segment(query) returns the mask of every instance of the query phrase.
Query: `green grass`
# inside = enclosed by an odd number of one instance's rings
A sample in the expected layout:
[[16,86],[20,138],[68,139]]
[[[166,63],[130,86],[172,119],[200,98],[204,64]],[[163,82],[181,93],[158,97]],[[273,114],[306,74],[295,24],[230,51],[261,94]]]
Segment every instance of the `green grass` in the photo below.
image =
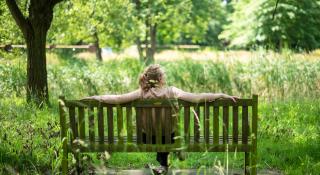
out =
[[[196,61],[188,58],[174,61],[163,61],[159,62],[166,70],[168,85],[174,85],[187,91],[200,92],[221,92],[230,93],[244,97],[249,97],[253,94],[259,94],[259,137],[258,142],[259,162],[259,169],[276,169],[286,174],[317,174],[320,170],[320,99],[320,60],[302,59],[291,53],[278,55],[258,52],[245,61],[225,59],[225,61],[209,60]],[[74,57],[63,57],[50,54],[48,68],[48,80],[51,106],[40,110],[25,103],[26,63],[24,59],[5,59],[0,61],[0,174],[31,174],[58,173],[61,159],[61,143],[59,137],[59,130],[57,100],[59,95],[64,94],[67,99],[76,99],[90,95],[109,93],[124,93],[138,88],[138,75],[145,68],[137,59],[127,58],[106,61],[102,64],[97,62],[80,60]],[[190,153],[185,161],[180,162],[172,154],[170,161],[173,168],[199,168],[205,166],[210,167],[221,164],[221,166],[231,168],[240,168],[243,164],[243,155],[239,153]],[[155,154],[133,153],[113,153],[108,161],[99,161],[99,155],[94,154],[88,155],[86,163],[93,162],[97,166],[105,166],[115,168],[141,168],[147,163],[157,164]],[[69,156],[71,163],[73,157]]]

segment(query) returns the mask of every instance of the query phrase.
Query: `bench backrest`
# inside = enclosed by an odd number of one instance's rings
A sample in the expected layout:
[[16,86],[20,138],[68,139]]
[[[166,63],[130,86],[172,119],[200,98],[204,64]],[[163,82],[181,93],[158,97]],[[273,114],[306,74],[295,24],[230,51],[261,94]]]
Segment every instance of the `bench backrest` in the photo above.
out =
[[[62,96],[60,99],[60,109],[61,131],[62,137],[66,137],[68,128],[71,132],[71,145],[75,139],[86,140],[90,143],[111,144],[117,145],[130,144],[135,144],[140,145],[145,143],[150,144],[154,143],[159,144],[195,145],[199,144],[212,145],[253,145],[242,151],[247,151],[253,147],[256,147],[257,125],[257,116],[258,98],[255,94],[252,99],[240,99],[235,103],[230,100],[217,100],[213,102],[193,103],[180,100],[168,99],[139,100],[129,103],[116,105],[103,103],[96,101],[65,100]],[[197,149],[190,147],[190,151],[197,151]],[[172,133],[174,133],[174,140],[172,140]]]

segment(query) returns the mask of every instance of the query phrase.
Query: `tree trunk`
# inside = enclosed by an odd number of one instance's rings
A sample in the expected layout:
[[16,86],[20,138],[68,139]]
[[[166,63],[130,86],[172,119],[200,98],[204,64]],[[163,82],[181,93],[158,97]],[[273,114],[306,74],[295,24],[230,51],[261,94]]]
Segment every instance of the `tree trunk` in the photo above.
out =
[[96,50],[95,49],[96,55],[96,57],[98,61],[102,61],[103,60],[102,56],[102,52],[100,47],[98,34],[96,30],[94,33],[94,37],[93,35],[94,39],[94,43]]
[[140,61],[143,62],[145,58],[144,59],[143,49],[142,49],[140,37],[137,37],[136,41],[137,49],[138,49],[139,57]]
[[144,43],[145,45],[145,56],[146,54],[144,62],[148,65],[149,51],[149,39],[148,41],[149,33],[149,27],[148,16],[147,19],[145,21],[145,29],[146,27],[145,34],[145,39]]
[[156,43],[156,39],[155,37],[156,33],[155,26],[157,26],[150,23],[150,18],[147,18],[146,21],[146,29],[145,44],[145,48],[146,54],[145,63],[146,65],[150,65],[150,64],[154,63],[154,58]]
[[40,107],[42,107],[44,103],[49,103],[48,85],[47,81],[46,58],[46,40],[47,32],[50,28],[53,17],[53,9],[55,5],[63,0],[31,0],[29,5],[28,12],[28,17],[25,17],[19,8],[15,0],[6,0],[6,3],[9,9],[11,14],[15,21],[17,25],[23,33],[27,46],[27,102],[34,102]]
[[151,42],[150,57],[151,61],[154,62],[154,56],[156,52],[156,38],[157,28],[157,24],[152,24],[154,25],[150,25],[150,38]]
[[33,31],[28,31],[26,39],[27,47],[27,78],[28,76],[27,83],[27,102],[35,101],[37,105],[42,106],[44,102],[49,103],[48,86],[47,80],[46,57],[46,37],[47,31],[40,29],[34,28]]
[[[146,46],[146,64],[148,65],[152,63],[154,63],[154,57],[156,50],[156,31],[157,25],[155,24],[148,24],[147,28],[148,28],[146,33],[146,37],[148,40],[146,39]],[[149,46],[149,41],[150,41],[150,45]]]
[[[138,48],[139,58],[142,63],[145,59],[143,52],[142,43],[140,37],[141,36],[137,36],[136,40],[137,50]],[[135,6],[136,4],[137,15],[139,20],[141,20],[142,19],[140,14],[141,12],[141,4],[140,0],[134,0]]]

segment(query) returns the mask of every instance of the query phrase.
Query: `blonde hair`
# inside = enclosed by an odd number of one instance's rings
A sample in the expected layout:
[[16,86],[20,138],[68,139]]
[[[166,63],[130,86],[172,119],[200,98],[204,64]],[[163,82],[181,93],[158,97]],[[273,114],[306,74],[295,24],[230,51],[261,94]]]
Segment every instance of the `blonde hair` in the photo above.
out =
[[164,72],[160,66],[159,64],[155,64],[148,66],[140,76],[139,80],[139,84],[142,91],[142,92],[146,92],[150,90],[152,88],[159,87],[163,87],[161,86],[165,85],[165,76]]

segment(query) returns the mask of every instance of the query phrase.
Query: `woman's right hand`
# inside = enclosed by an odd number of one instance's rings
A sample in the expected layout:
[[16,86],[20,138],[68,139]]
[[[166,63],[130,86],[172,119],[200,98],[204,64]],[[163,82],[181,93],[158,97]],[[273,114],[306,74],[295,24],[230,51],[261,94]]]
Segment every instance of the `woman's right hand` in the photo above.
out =
[[235,102],[240,98],[237,96],[232,96],[225,94],[224,94],[222,98],[227,99],[229,99],[233,101],[234,102]]

